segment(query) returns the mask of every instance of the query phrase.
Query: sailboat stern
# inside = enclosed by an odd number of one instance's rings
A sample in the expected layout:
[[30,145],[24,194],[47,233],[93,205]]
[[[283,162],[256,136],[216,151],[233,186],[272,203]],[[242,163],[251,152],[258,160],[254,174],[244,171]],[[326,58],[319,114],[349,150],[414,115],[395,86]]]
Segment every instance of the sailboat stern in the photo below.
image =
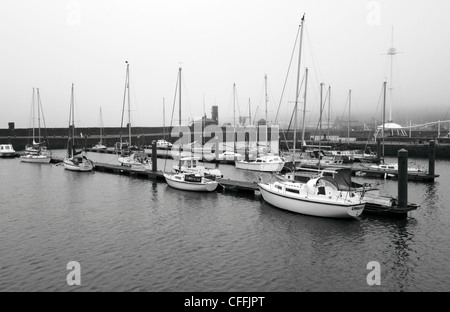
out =
[[359,204],[347,207],[347,214],[352,217],[356,217],[355,218],[361,215],[365,207],[365,205],[366,204],[362,203],[360,204]]

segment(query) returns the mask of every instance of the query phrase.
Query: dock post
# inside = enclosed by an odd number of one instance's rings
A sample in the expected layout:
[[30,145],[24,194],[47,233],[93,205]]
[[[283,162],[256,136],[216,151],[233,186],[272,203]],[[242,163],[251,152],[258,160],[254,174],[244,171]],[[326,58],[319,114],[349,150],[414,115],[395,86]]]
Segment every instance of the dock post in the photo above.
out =
[[377,150],[376,148],[377,154],[377,163],[379,164],[381,161],[381,152],[382,154],[381,145],[381,139],[379,138],[377,138]]
[[245,157],[245,161],[248,162],[249,162],[249,137],[250,135],[247,131],[245,134],[245,153],[244,151]]
[[398,208],[407,208],[408,200],[408,151],[404,149],[398,150]]
[[430,176],[434,176],[435,174],[435,142],[436,141],[432,140],[430,141],[429,142],[429,160],[428,173]]
[[152,171],[155,172],[157,171],[157,147],[156,142],[154,139],[152,142],[152,157],[151,155],[152,161]]

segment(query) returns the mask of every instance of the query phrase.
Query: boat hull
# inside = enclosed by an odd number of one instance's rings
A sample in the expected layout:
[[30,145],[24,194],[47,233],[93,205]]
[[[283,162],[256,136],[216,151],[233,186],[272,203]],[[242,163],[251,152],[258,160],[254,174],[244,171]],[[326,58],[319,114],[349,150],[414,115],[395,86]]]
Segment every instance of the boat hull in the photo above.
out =
[[65,159],[63,163],[65,169],[72,171],[83,172],[93,171],[94,166],[92,162],[79,164],[76,164],[71,161],[67,159]]
[[211,192],[217,189],[218,183],[214,181],[203,183],[194,182],[182,181],[175,180],[172,175],[166,174],[164,174],[164,176],[168,185],[174,188],[182,190],[190,191]]
[[252,162],[240,161],[236,161],[234,166],[238,169],[248,170],[252,171],[271,172],[278,172],[282,170],[284,166],[284,162],[282,163],[268,163],[260,162],[262,163]]
[[303,199],[286,196],[279,194],[274,191],[267,185],[262,183],[258,183],[259,188],[264,200],[275,207],[297,213],[319,217],[338,218],[354,218],[359,216],[364,211],[364,203],[353,204],[351,205],[338,205],[335,203],[304,198]]
[[16,153],[14,152],[3,152],[1,153],[0,154],[0,158],[11,158],[16,157]]
[[40,156],[34,156],[28,155],[26,156],[21,156],[20,158],[21,162],[30,163],[50,163],[51,159],[51,157],[38,155]]
[[106,150],[107,148],[106,146],[102,145],[97,145],[92,148],[94,150]]

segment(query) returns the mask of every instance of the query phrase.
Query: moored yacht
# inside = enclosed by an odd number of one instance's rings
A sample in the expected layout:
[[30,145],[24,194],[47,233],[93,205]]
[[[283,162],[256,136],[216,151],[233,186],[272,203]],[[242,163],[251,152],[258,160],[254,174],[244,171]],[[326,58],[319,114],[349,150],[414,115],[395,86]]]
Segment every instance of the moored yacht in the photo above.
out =
[[254,171],[271,172],[278,172],[282,170],[285,164],[285,160],[279,156],[270,155],[267,155],[256,158],[255,160],[251,161],[240,160],[235,162],[235,166],[237,169],[241,169]]
[[357,217],[363,212],[365,205],[363,198],[363,194],[355,191],[340,191],[335,184],[330,181],[325,177],[310,179],[307,183],[302,183],[286,181],[277,181],[270,183],[258,183],[258,186],[265,201],[278,208],[302,214],[321,217],[340,218],[353,218]]
[[1,144],[0,147],[0,157],[4,157],[5,158],[10,157],[14,157],[16,156],[16,152],[11,144]]

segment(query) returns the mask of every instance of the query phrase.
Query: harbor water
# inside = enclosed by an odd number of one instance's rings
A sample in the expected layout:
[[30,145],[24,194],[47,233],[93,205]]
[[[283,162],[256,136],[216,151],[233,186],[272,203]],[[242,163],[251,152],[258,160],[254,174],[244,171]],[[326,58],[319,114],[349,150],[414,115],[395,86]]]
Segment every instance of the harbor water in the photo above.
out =
[[[22,164],[18,159],[0,159],[0,291],[73,291],[230,292],[254,291],[258,292],[377,291],[448,291],[450,287],[450,191],[450,161],[436,161],[436,173],[440,175],[433,183],[413,182],[408,183],[409,201],[421,205],[405,219],[397,219],[363,214],[357,219],[343,220],[312,217],[280,210],[264,202],[260,194],[239,194],[226,189],[222,192],[202,193],[181,191],[171,188],[164,182],[102,172],[81,173],[66,171],[59,165]],[[232,165],[219,165],[224,177],[252,181],[271,178],[266,174],[235,170]],[[66,279],[70,271],[66,264],[77,260],[81,269],[81,286],[69,286]],[[397,196],[397,181],[371,179],[366,182],[377,183],[381,194]],[[368,263],[374,261],[380,263],[380,285],[369,285],[368,276],[371,272]],[[116,163],[116,155],[87,153],[88,157],[99,162]],[[158,169],[171,169],[171,160],[158,159]],[[427,159],[409,159],[410,163],[427,165]]]

